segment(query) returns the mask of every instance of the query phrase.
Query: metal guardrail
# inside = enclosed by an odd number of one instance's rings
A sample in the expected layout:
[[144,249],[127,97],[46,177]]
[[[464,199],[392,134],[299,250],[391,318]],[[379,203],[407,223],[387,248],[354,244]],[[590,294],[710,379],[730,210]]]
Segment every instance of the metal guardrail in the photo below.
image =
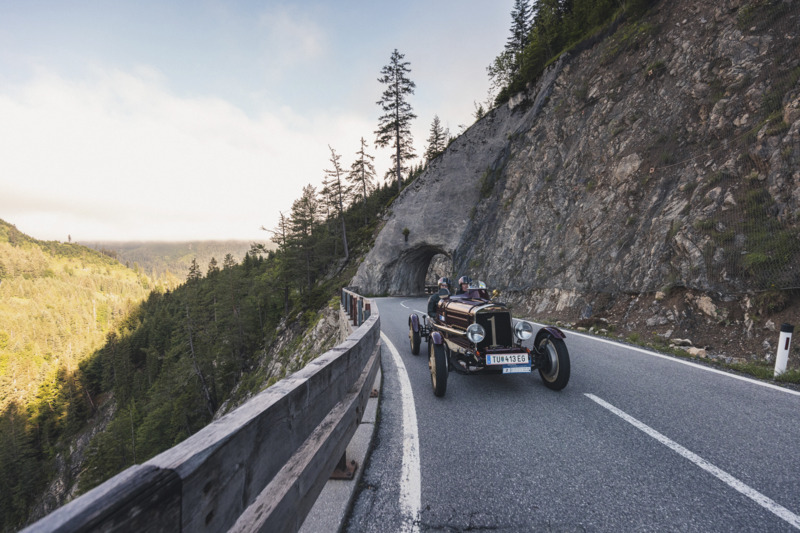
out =
[[380,316],[352,287],[342,291],[343,304],[358,328],[341,344],[318,357],[301,370],[263,391],[232,412],[207,426],[181,443],[141,465],[135,465],[26,528],[25,532],[110,531],[218,532],[223,531],[297,531],[346,449],[360,422],[378,369],[380,354]]

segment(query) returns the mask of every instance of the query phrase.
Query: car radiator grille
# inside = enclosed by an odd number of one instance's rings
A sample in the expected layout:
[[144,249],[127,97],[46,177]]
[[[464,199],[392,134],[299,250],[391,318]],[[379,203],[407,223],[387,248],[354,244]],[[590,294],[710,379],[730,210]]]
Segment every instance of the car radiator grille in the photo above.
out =
[[513,336],[511,316],[509,312],[488,312],[484,313],[478,313],[476,317],[476,322],[482,326],[486,332],[486,336],[482,342],[478,344],[478,349],[482,350],[492,346],[500,346],[509,347],[513,345]]

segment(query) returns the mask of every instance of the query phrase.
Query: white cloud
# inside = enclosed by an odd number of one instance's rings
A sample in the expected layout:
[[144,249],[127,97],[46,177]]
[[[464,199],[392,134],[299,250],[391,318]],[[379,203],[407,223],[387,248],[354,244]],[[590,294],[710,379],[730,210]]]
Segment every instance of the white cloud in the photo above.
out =
[[281,77],[285,69],[292,68],[315,61],[326,53],[326,35],[323,29],[310,18],[304,15],[297,9],[291,6],[280,5],[270,7],[259,17],[259,26],[264,30],[265,48],[263,52],[266,63],[272,75]]
[[134,72],[96,70],[90,81],[74,82],[44,71],[28,84],[0,89],[0,111],[4,124],[0,132],[0,217],[37,238],[65,240],[68,233],[76,240],[193,239],[229,238],[264,239],[260,226],[274,227],[279,210],[287,211],[306,183],[318,184],[328,163],[330,142],[347,163],[358,147],[358,139],[374,125],[358,116],[330,115],[304,119],[288,108],[268,109],[253,117],[220,98],[180,98],[168,90],[159,74],[145,67]]

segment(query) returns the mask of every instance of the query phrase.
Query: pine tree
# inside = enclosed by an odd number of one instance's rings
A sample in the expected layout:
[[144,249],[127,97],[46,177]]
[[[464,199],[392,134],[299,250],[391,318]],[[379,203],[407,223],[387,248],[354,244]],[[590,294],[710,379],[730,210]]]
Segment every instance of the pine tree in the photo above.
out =
[[215,258],[213,257],[212,257],[209,263],[207,272],[206,277],[210,277],[214,275],[220,271],[218,264]]
[[490,79],[492,92],[501,91],[510,85],[521,68],[522,57],[529,41],[532,27],[532,11],[529,0],[515,0],[511,14],[512,20],[509,37],[503,50],[486,69]]
[[279,284],[283,294],[284,312],[284,316],[288,316],[289,311],[290,287],[289,280],[292,267],[290,260],[290,256],[288,238],[290,232],[288,218],[280,211],[278,228],[274,230],[266,230],[266,228],[261,228],[271,233],[271,241],[278,245],[278,250],[282,253],[277,261],[277,283]]
[[233,254],[227,253],[229,254],[226,254],[223,260],[223,269],[229,269],[233,267],[237,264],[235,260],[232,255]]
[[303,190],[301,197],[293,203],[289,219],[291,232],[290,240],[293,244],[302,260],[306,276],[306,286],[310,291],[313,286],[313,272],[316,266],[313,261],[314,255],[314,239],[313,230],[317,222],[317,211],[318,207],[315,188],[309,184]]
[[356,159],[352,165],[351,170],[347,177],[348,181],[352,184],[354,191],[357,190],[356,196],[361,195],[363,208],[364,224],[366,226],[368,222],[367,207],[367,198],[375,189],[375,169],[373,163],[374,157],[366,152],[366,141],[362,136],[360,149],[356,155]]
[[519,66],[518,61],[529,41],[529,36],[532,25],[532,11],[528,0],[516,0],[511,13],[512,20],[511,33],[505,46],[506,51],[516,58],[517,62],[514,66],[514,73],[518,70]]
[[406,76],[410,71],[408,62],[403,62],[404,55],[399,53],[396,48],[390,59],[390,63],[382,68],[381,72],[382,76],[377,80],[386,86],[381,98],[377,103],[381,108],[384,114],[379,118],[379,126],[376,132],[376,146],[385,147],[391,144],[395,150],[392,159],[394,166],[389,172],[395,174],[399,192],[402,187],[402,174],[405,162],[416,157],[412,146],[413,140],[410,129],[411,120],[417,118],[407,100],[408,95],[414,94],[415,83]]
[[187,277],[187,281],[194,281],[198,280],[202,278],[202,273],[198,264],[196,258],[193,258],[191,263]]
[[442,126],[438,115],[435,115],[430,129],[430,134],[427,140],[428,146],[425,154],[426,162],[430,162],[443,152],[447,145],[447,131]]
[[346,227],[344,216],[344,198],[346,192],[342,183],[343,173],[340,162],[340,157],[330,145],[331,157],[330,162],[334,168],[325,170],[325,174],[329,177],[329,184],[332,189],[333,197],[336,203],[335,208],[341,223],[342,237],[344,252],[344,259],[347,260],[349,256]]

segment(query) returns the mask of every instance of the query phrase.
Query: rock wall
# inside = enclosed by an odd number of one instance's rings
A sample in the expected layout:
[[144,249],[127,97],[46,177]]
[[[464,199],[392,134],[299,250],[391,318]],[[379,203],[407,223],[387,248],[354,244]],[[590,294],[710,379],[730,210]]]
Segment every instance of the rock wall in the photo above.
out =
[[562,55],[534,87],[491,112],[465,132],[396,199],[384,227],[352,282],[370,294],[419,294],[431,256],[441,252],[453,260],[453,277],[466,273],[502,290],[506,298],[540,314],[568,308],[578,313],[590,308],[600,295],[652,293],[678,287],[721,295],[800,286],[798,224],[800,207],[800,1],[750,2],[730,0],[719,2],[658,2],[642,19],[622,22],[605,36]]

